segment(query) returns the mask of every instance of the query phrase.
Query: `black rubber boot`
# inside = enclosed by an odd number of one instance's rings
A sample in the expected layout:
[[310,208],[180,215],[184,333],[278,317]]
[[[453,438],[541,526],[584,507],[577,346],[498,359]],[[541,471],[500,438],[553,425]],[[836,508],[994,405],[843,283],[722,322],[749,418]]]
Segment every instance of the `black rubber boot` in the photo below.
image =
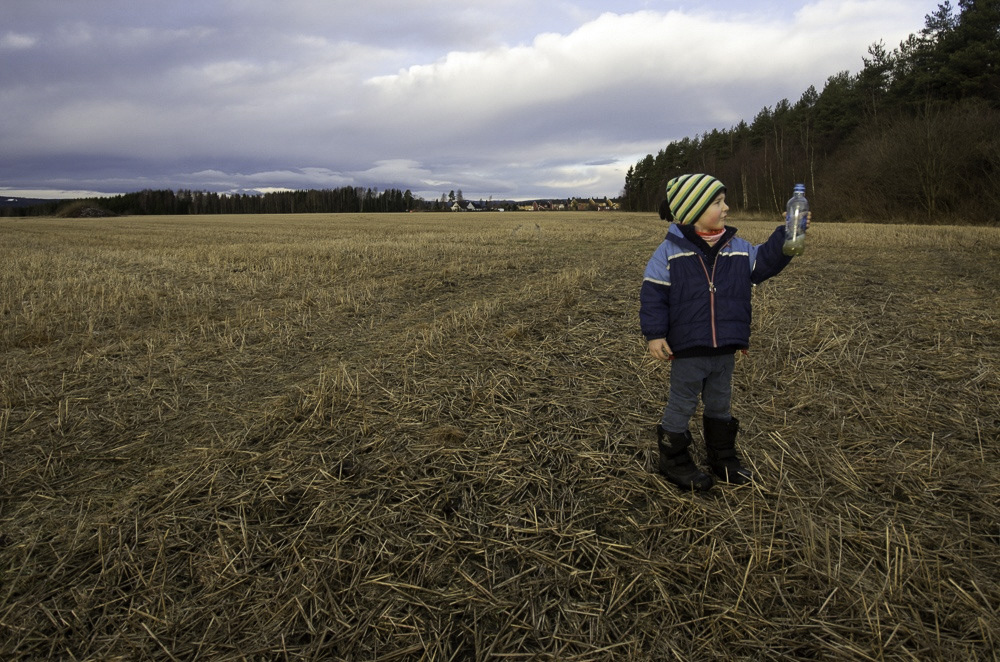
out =
[[714,483],[712,477],[701,471],[695,464],[689,454],[688,449],[693,440],[689,431],[682,433],[669,433],[658,424],[656,428],[659,453],[658,471],[668,480],[683,490],[705,491],[711,488]]
[[753,482],[753,476],[750,470],[743,466],[740,458],[735,448],[735,442],[739,427],[739,422],[735,417],[728,421],[703,417],[704,433],[706,444],[708,461],[714,474],[726,482],[737,485],[743,485]]

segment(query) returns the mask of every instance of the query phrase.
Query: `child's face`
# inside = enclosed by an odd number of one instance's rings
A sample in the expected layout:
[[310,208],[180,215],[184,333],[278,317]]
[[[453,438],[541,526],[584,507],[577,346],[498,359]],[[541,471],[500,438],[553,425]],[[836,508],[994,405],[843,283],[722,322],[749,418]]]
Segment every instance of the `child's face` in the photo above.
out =
[[705,211],[694,224],[696,230],[702,232],[717,232],[724,228],[724,222],[729,208],[725,202],[725,193],[720,193],[713,201]]

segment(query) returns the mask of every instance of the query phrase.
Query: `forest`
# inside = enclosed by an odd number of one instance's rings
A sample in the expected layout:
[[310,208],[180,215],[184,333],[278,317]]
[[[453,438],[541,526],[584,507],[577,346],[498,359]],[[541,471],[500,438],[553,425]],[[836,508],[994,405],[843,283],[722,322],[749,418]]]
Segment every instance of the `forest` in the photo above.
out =
[[451,210],[456,203],[463,207],[471,202],[479,210],[514,210],[518,205],[510,200],[469,201],[465,199],[461,190],[449,192],[430,202],[408,190],[345,186],[333,189],[285,190],[262,193],[224,193],[190,190],[150,189],[107,197],[66,200],[35,201],[31,204],[0,205],[0,216],[36,216],[91,217],[125,215],[275,214],[318,213],[396,213],[416,211],[438,212]]
[[687,172],[708,172],[727,185],[727,204],[741,212],[780,213],[795,183],[804,183],[813,209],[821,209],[824,221],[892,221],[994,225],[1000,224],[1000,0],[959,0],[956,8],[946,1],[926,17],[924,28],[890,51],[881,41],[870,46],[859,73],[840,72],[828,78],[821,92],[810,86],[795,103],[785,99],[759,111],[752,121],[672,142],[654,155],[650,154],[628,169],[623,193],[623,209],[643,212],[658,209],[668,179]]
[[355,187],[342,187],[335,189],[272,192],[261,194],[242,193],[236,194],[186,190],[146,190],[114,196],[70,201],[56,200],[38,205],[0,209],[0,215],[19,216],[55,215],[69,217],[99,215],[164,215],[221,214],[355,213],[402,212],[426,208],[433,210],[443,209],[444,202],[427,203],[407,190],[389,189],[381,191],[373,188]]

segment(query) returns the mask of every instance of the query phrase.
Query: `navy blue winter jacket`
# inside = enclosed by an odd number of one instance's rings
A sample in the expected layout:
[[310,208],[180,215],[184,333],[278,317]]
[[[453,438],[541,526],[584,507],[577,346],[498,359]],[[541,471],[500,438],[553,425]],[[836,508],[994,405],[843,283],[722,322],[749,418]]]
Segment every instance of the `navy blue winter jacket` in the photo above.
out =
[[704,243],[700,246],[685,236],[678,225],[672,224],[665,239],[655,251],[646,268],[640,294],[640,318],[641,330],[647,340],[665,338],[675,356],[684,356],[730,352],[748,348],[752,318],[751,303],[752,286],[778,274],[792,259],[783,254],[784,226],[779,226],[764,244],[754,245],[736,236],[736,229],[728,226],[718,244],[718,251],[713,262]]

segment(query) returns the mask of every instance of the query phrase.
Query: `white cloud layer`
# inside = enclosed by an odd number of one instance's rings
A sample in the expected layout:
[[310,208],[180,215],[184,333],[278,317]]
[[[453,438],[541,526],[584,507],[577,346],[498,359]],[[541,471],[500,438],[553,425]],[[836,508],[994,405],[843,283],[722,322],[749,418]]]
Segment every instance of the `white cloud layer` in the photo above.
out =
[[31,35],[19,34],[12,32],[8,32],[0,37],[0,50],[18,50],[29,49],[35,46],[37,39]]
[[785,97],[795,100],[811,84],[821,90],[826,78],[843,70],[857,71],[868,46],[882,39],[890,49],[919,28],[937,2],[846,0],[783,3],[761,0],[727,3],[657,1],[535,3],[524,0],[334,3],[318,0],[197,2],[185,0],[157,5],[120,0],[80,3],[73,0],[15,3],[0,38],[0,114],[0,186],[9,191],[55,189],[115,192],[148,188],[242,189],[323,188],[349,185],[408,188],[430,199],[458,188],[468,197],[520,198],[618,194],[628,166],[674,139],[730,126]]

